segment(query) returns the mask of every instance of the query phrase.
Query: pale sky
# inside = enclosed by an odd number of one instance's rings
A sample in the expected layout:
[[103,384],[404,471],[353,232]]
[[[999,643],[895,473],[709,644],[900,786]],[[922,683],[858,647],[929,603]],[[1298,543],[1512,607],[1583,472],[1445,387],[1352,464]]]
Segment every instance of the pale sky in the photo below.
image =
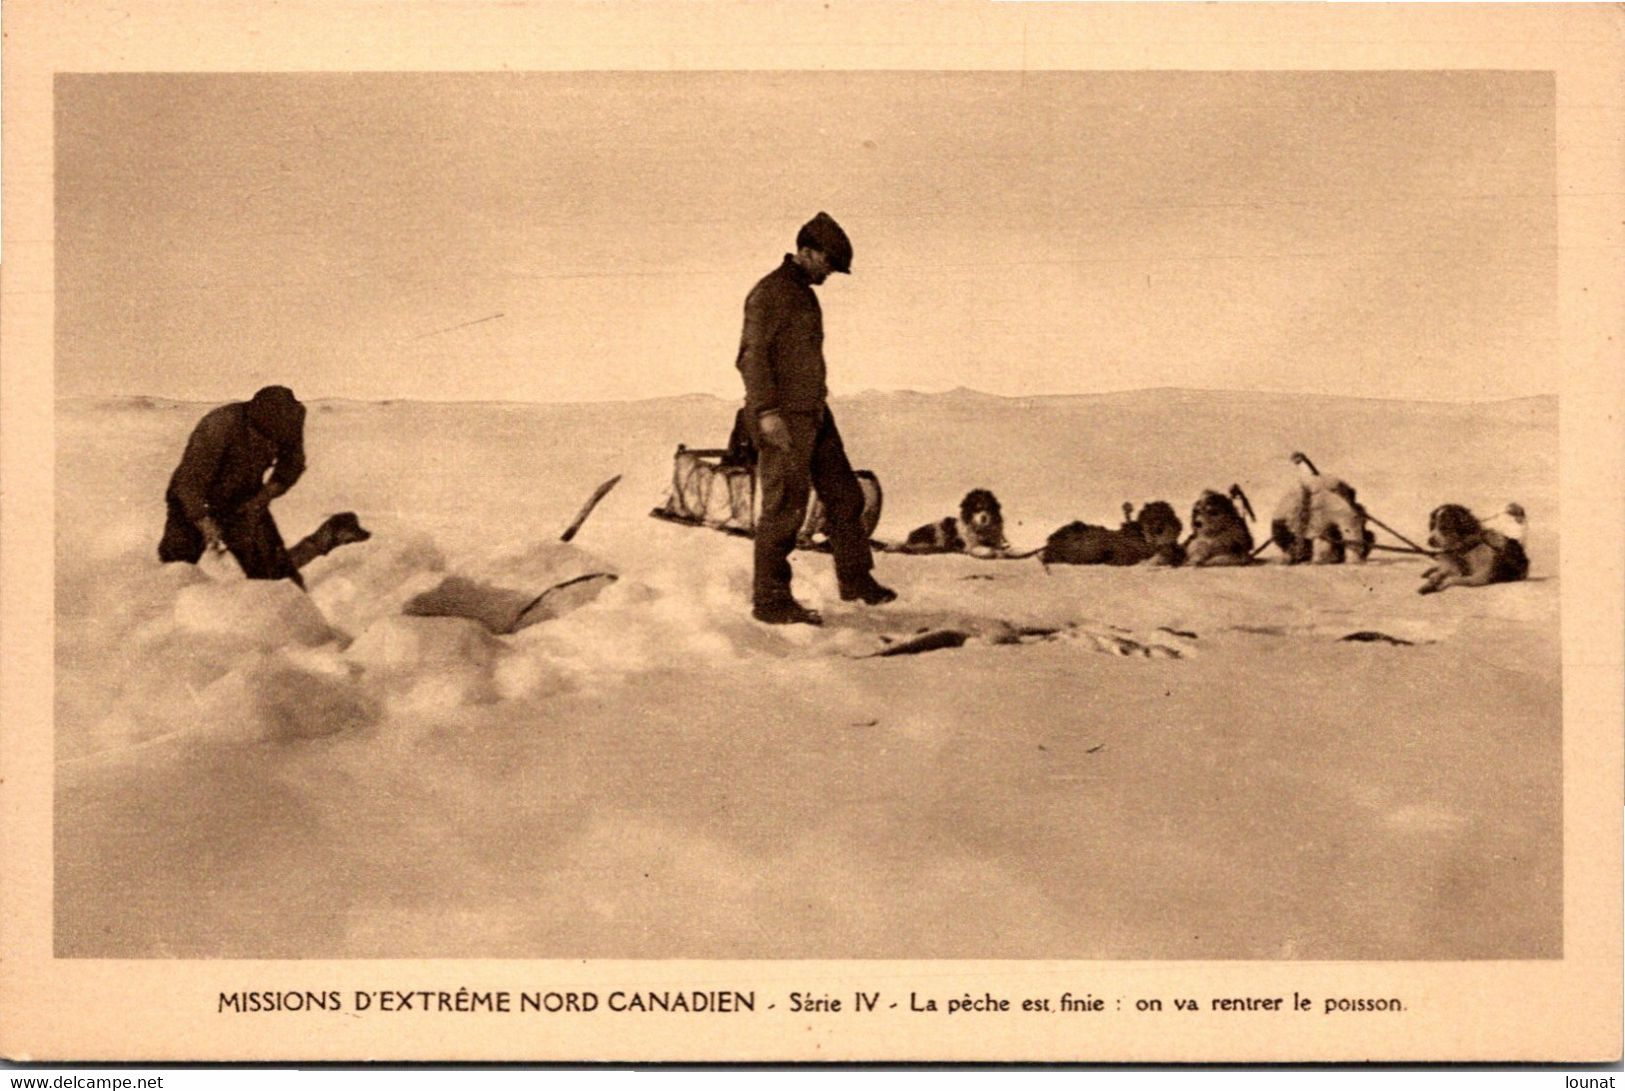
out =
[[59,395],[139,394],[226,401],[279,381],[305,397],[576,401],[741,391],[734,365],[743,296],[790,249],[798,225],[823,208],[854,240],[854,274],[821,287],[832,390],[974,388],[1000,394],[1080,393],[1172,385],[1471,401],[1557,391],[1553,80],[1543,73],[737,73],[63,75],[57,82],[57,374]]

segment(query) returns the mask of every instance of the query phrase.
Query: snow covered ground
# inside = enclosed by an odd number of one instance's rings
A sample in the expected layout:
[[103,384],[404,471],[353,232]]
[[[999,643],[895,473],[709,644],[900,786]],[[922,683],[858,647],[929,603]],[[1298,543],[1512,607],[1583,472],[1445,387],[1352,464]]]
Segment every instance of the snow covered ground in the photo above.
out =
[[[1291,450],[1352,481],[1378,517],[1419,538],[1432,505],[1456,500],[1485,515],[1516,499],[1530,512],[1528,583],[1417,596],[1418,559],[1384,554],[1363,568],[1071,569],[953,557],[880,556],[878,576],[903,594],[897,605],[867,610],[838,603],[827,556],[797,554],[798,591],[831,617],[825,630],[772,630],[748,619],[749,542],[647,518],[663,497],[675,444],[722,445],[733,407],[710,397],[564,406],[314,403],[306,429],[311,470],[273,510],[291,543],[332,511],[355,510],[375,536],[313,563],[308,598],[287,584],[222,583],[155,559],[165,479],[203,406],[139,400],[60,402],[57,423],[56,946],[62,956],[406,957],[1529,958],[1562,953],[1556,400],[1461,406],[1164,390],[1093,397],[1002,399],[970,392],[862,394],[834,405],[855,464],[876,470],[887,489],[881,538],[951,513],[971,486],[996,491],[1019,549],[1075,517],[1115,525],[1121,501],[1169,500],[1185,519],[1199,490],[1241,484],[1264,515],[1292,481]],[[401,617],[402,603],[452,573],[546,585],[594,569],[622,576],[592,606],[504,638],[462,619]],[[989,638],[919,656],[860,658],[879,638],[949,621]],[[596,483],[626,474],[570,547],[556,538]],[[1052,641],[998,644],[1006,622],[1060,628]],[[1413,644],[1342,642],[1366,629]]]

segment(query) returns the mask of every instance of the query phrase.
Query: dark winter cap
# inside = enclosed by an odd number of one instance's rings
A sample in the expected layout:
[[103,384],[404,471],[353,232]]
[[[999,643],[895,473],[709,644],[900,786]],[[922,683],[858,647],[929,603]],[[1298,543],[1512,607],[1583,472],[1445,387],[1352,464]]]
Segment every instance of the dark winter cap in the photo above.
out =
[[306,410],[290,389],[283,386],[268,386],[258,391],[247,405],[247,414],[250,424],[263,435],[279,443],[287,443],[301,440]]
[[796,241],[797,248],[808,247],[821,251],[826,255],[833,270],[840,273],[850,274],[853,251],[851,243],[844,231],[836,221],[825,212],[820,211],[815,217],[800,229]]

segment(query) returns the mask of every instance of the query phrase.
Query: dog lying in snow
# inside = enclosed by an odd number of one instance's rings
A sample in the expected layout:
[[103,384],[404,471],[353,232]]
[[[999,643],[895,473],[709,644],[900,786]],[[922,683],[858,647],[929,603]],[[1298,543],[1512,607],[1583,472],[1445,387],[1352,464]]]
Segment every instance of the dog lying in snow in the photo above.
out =
[[1171,506],[1162,500],[1144,504],[1137,518],[1133,513],[1133,504],[1124,503],[1124,524],[1116,530],[1077,521],[1062,527],[1050,536],[1040,555],[1043,564],[1115,565],[1120,566],[1140,564],[1175,566],[1184,562],[1184,551],[1180,543],[1183,526]]
[[326,555],[342,545],[366,541],[372,536],[359,522],[357,515],[352,512],[344,512],[330,516],[312,533],[288,549],[288,557],[296,569],[301,568],[317,557]]
[[1192,538],[1186,548],[1186,563],[1195,566],[1220,566],[1243,565],[1251,563],[1254,544],[1251,531],[1234,504],[1239,499],[1251,516],[1250,503],[1238,485],[1232,485],[1228,495],[1205,489],[1192,508],[1191,518]]
[[1426,594],[1441,591],[1450,586],[1482,586],[1493,583],[1518,581],[1527,577],[1529,564],[1523,545],[1518,539],[1485,527],[1465,506],[1445,503],[1430,513],[1428,547],[1436,551],[1435,564],[1423,573],[1424,582],[1418,593]]
[[917,528],[908,535],[903,547],[903,551],[923,553],[964,552],[983,558],[1008,553],[1009,545],[1005,537],[1001,504],[990,490],[978,488],[972,490],[962,499],[958,518],[951,517]]
[[1520,504],[1513,502],[1507,504],[1503,510],[1481,521],[1485,530],[1494,530],[1508,538],[1523,545],[1527,530],[1527,517],[1525,511]]

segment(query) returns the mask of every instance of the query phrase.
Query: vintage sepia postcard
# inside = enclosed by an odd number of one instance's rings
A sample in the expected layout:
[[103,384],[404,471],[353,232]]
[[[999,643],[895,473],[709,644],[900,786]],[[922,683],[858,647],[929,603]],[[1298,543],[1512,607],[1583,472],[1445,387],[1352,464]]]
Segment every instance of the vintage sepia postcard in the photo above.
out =
[[0,524],[1,1053],[12,1059],[335,1060],[1603,1061],[1620,1058],[1625,336],[1625,24],[1618,7],[935,4],[12,3],[5,7]]

